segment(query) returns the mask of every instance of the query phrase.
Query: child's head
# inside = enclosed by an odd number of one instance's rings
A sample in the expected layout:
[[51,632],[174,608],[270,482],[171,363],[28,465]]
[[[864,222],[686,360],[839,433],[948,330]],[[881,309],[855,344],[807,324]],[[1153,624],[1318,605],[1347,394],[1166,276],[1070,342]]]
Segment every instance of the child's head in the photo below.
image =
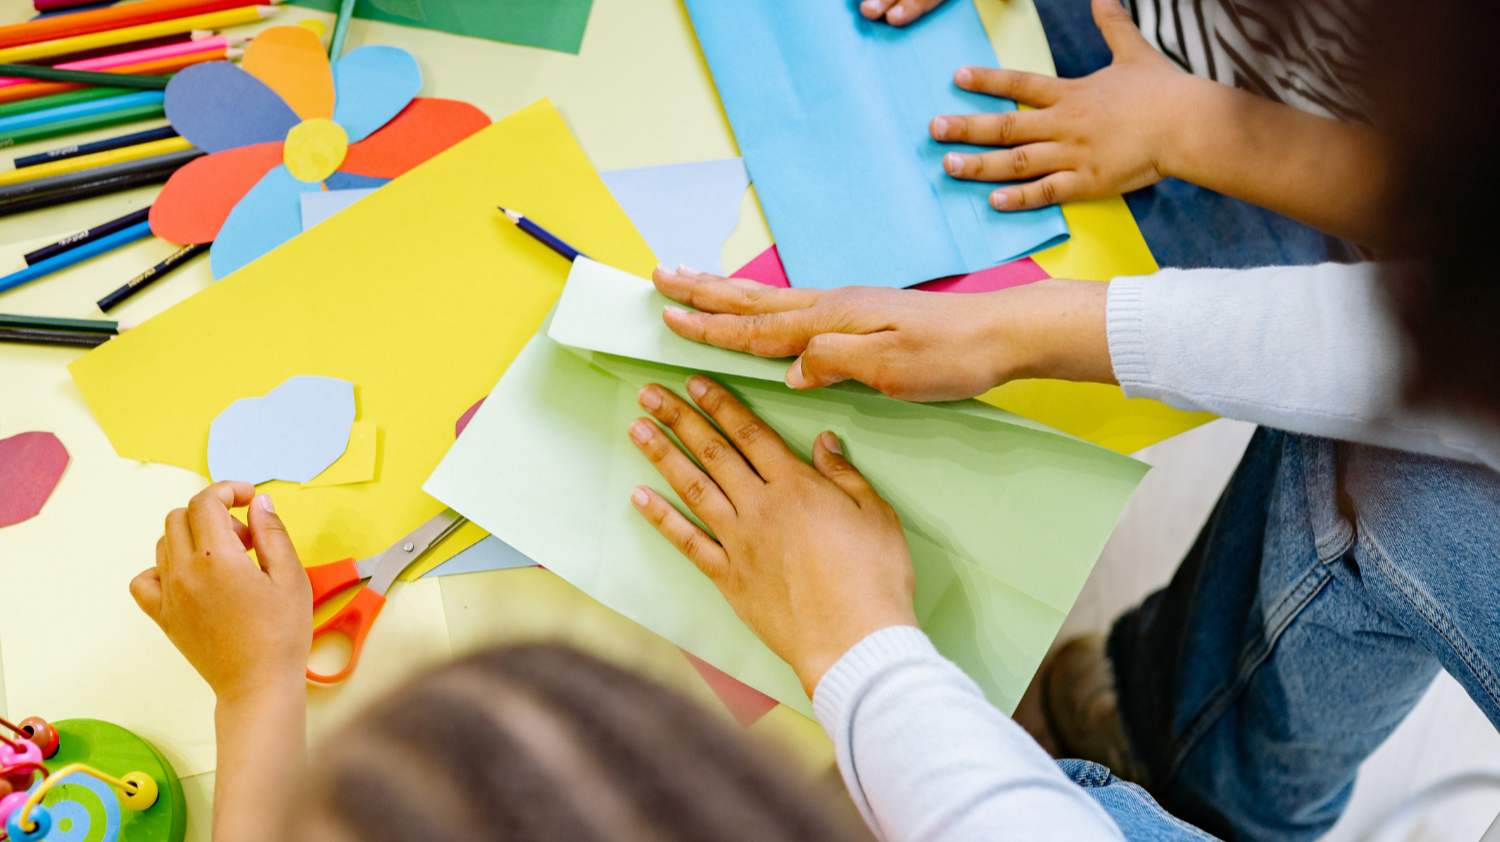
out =
[[315,760],[303,801],[294,808],[290,838],[297,840],[464,842],[472,840],[660,840],[758,841],[867,839],[862,828],[844,820],[808,782],[695,705],[634,675],[572,650],[547,644],[490,650],[425,673],[344,727]]

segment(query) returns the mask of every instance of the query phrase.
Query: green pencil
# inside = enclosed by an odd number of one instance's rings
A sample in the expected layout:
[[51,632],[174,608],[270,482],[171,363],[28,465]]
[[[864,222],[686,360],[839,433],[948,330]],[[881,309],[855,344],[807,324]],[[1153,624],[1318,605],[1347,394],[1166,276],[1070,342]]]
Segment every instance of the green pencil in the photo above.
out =
[[100,86],[109,86],[140,89],[165,90],[170,78],[164,76],[142,75],[64,69],[51,67],[0,63],[0,76],[58,82],[77,83]]
[[119,322],[107,320],[15,315],[0,314],[0,328],[70,331],[114,335],[120,332],[121,327]]
[[0,119],[20,114],[117,96],[132,93],[128,88],[91,88],[2,104],[0,104]]
[[58,135],[80,132],[128,122],[158,118],[164,116],[164,106],[160,103],[141,106],[21,129],[0,137],[0,148]]

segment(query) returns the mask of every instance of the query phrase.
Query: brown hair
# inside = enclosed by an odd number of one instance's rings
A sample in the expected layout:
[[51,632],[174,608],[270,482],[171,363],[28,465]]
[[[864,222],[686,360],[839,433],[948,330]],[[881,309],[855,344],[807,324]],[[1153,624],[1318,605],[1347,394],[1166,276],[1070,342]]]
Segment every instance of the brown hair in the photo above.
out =
[[853,826],[803,777],[694,704],[654,684],[577,651],[553,645],[528,645],[487,651],[432,670],[398,690],[350,723],[317,759],[305,802],[293,812],[290,838],[371,842],[536,842],[742,840],[868,840],[861,827]]

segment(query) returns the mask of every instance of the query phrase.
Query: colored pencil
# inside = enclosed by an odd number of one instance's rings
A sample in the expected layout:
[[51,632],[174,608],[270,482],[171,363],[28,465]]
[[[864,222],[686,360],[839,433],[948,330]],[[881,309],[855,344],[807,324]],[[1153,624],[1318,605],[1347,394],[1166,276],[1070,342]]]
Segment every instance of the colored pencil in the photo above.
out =
[[23,258],[27,265],[32,265],[78,247],[84,244],[148,220],[151,208],[147,207],[110,221],[74,234],[59,241],[26,254]]
[[195,256],[208,252],[211,242],[187,245],[97,302],[100,311],[107,312],[138,292],[191,260]]
[[33,9],[39,13],[51,12],[63,9],[97,4],[100,0],[33,0]]
[[[31,21],[0,27],[0,47],[32,44],[107,31],[117,31],[169,20],[239,9],[250,4],[245,0],[148,0],[143,2]],[[197,28],[213,28],[205,26],[173,31],[185,31]],[[273,5],[281,0],[265,0]]]
[[30,128],[12,131],[0,136],[0,148],[55,136],[76,133],[131,122],[160,118],[164,116],[164,105],[157,103],[153,105],[144,105],[51,123]]
[[117,335],[129,327],[117,321],[96,319],[78,319],[42,316],[30,316],[10,314],[0,314],[0,328],[32,330],[49,330],[101,334],[107,336]]
[[[137,92],[109,98],[0,118],[0,147],[22,142],[21,133],[42,130],[57,126],[64,126],[64,131],[73,130],[81,131],[96,126],[91,124],[78,129],[70,128],[79,120],[90,120],[109,117],[121,113],[128,113],[135,119],[146,119],[133,116],[142,108],[155,111],[155,116],[164,112],[164,94],[160,92]],[[29,134],[23,139],[28,140],[47,135]]]
[[[24,84],[27,79],[48,79],[53,77],[45,74],[55,74],[61,71],[87,71],[102,72],[127,66],[201,52],[234,47],[246,39],[218,36],[218,37],[110,54],[90,59],[57,64],[46,67],[25,64],[9,65],[30,68],[37,72],[32,75],[23,75],[0,79],[0,87]],[[86,81],[79,79],[60,79],[64,81]]]
[[156,155],[146,158],[103,165],[12,184],[0,186],[0,202],[66,189],[107,178],[132,174],[172,165],[181,166],[205,154],[202,150],[190,149]]
[[0,342],[13,342],[18,343],[90,348],[96,347],[109,341],[112,336],[98,333],[0,328]]
[[28,196],[16,200],[0,203],[0,217],[7,216],[85,199],[163,183],[167,181],[181,165],[173,165],[128,175],[106,178],[80,185],[73,188]]
[[336,61],[342,56],[344,44],[355,4],[355,0],[341,0],[341,3],[330,42],[329,54],[331,60]]
[[109,88],[86,88],[81,90],[66,93],[9,103],[0,104],[0,119],[21,114],[85,102],[98,100],[131,93],[129,89]]
[[12,82],[8,80],[32,80],[75,83],[98,86],[111,86],[144,89],[165,89],[168,80],[158,76],[137,75],[120,72],[103,72],[14,64],[0,64],[0,76],[5,77],[4,87],[19,87],[27,85],[24,81]]
[[216,29],[257,22],[269,17],[278,11],[276,6],[256,5],[189,17],[178,18],[142,25],[32,43],[0,49],[0,62],[11,62],[115,44],[121,44],[172,33],[205,29]]
[[559,238],[518,212],[500,207],[503,214],[520,229],[570,261],[580,256],[586,256]]
[[190,151],[194,148],[190,142],[179,136],[56,161],[32,167],[0,172],[0,188],[31,181],[35,181],[131,161],[137,161],[171,153]]
[[203,39],[214,36],[212,31],[201,30],[193,32],[185,32],[127,43],[26,60],[14,63],[47,66],[57,66],[74,62],[94,59],[124,52],[129,52]]
[[176,131],[169,126],[157,128],[84,144],[78,144],[62,147],[33,155],[16,158],[13,165],[18,169],[22,169],[96,153],[170,138],[178,136]]
[[125,245],[151,235],[149,222],[143,222],[34,265],[0,278],[0,292],[6,291]]
[[[75,90],[90,85],[101,85],[119,80],[121,85],[138,89],[164,89],[170,79],[158,74],[173,73],[194,64],[237,58],[244,54],[242,50],[219,48],[124,66],[101,73],[87,73],[96,80],[84,82],[32,82],[0,88],[0,102],[9,102]],[[79,71],[60,71],[44,68],[32,68],[50,73],[76,75]],[[0,67],[23,67],[20,65],[0,65]]]

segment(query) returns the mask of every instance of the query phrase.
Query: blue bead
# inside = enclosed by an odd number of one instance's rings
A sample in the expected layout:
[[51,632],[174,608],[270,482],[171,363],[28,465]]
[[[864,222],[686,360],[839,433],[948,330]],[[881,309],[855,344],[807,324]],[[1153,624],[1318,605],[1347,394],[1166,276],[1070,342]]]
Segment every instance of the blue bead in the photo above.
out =
[[45,806],[37,805],[30,812],[28,816],[29,823],[34,824],[34,829],[28,833],[19,826],[21,812],[18,808],[6,821],[6,829],[10,842],[41,842],[48,834],[52,828],[53,820],[49,810]]

